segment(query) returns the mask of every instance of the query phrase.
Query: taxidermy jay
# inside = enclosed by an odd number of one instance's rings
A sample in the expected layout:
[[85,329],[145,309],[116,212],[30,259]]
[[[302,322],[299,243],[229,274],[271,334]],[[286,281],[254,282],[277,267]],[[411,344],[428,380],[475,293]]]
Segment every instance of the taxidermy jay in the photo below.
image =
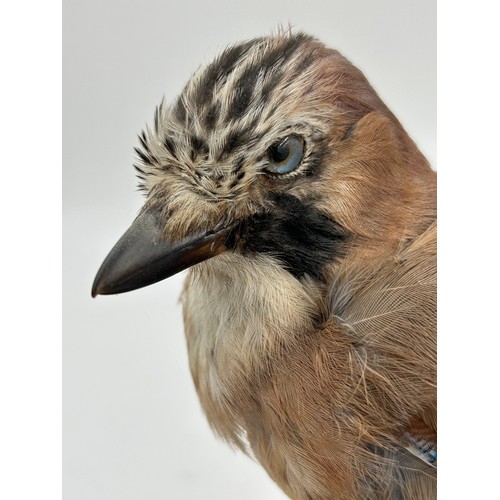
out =
[[341,55],[306,34],[286,32],[233,45],[195,73],[172,105],[160,104],[155,113],[153,126],[139,135],[137,170],[146,201],[136,220],[107,256],[95,279],[91,295],[122,293],[152,284],[189,268],[181,297],[191,373],[206,417],[217,435],[257,459],[286,494],[295,499],[433,499],[436,492],[436,175],[416,146],[358,69]]

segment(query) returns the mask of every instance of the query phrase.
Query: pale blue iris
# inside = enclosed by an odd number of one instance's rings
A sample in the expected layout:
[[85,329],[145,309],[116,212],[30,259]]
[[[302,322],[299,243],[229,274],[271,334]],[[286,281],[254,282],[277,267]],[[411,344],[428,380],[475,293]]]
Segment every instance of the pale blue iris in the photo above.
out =
[[280,174],[285,174],[291,172],[297,168],[301,162],[304,151],[304,145],[302,140],[295,136],[289,136],[279,143],[277,143],[270,147],[268,151],[270,165],[268,169],[272,172]]

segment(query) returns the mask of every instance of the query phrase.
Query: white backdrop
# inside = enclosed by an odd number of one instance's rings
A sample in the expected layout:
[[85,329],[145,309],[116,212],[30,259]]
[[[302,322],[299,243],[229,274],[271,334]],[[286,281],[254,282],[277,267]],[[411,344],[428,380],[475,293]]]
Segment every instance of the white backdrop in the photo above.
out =
[[279,24],[290,24],[314,35],[352,60],[364,73],[434,166],[436,157],[436,2],[428,0],[262,1],[185,1],[176,3],[156,0],[128,1],[66,0],[63,9],[63,127],[63,219],[64,241],[63,294],[64,498],[68,500],[102,500],[281,499],[285,497],[260,467],[213,437],[200,409],[189,374],[178,296],[183,278],[182,274],[150,287],[120,296],[89,298],[93,277],[104,257],[131,222],[142,203],[132,166],[136,134],[152,119],[154,108],[164,95],[173,100],[198,64],[209,61],[226,44],[268,33]]

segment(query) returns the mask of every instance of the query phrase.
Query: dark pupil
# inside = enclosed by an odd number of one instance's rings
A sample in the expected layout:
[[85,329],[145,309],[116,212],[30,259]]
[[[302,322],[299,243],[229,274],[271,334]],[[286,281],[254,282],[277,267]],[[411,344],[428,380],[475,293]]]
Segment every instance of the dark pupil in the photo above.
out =
[[286,139],[280,143],[272,145],[269,150],[269,156],[271,160],[277,163],[281,163],[287,159],[290,153],[290,148],[288,144],[288,139]]

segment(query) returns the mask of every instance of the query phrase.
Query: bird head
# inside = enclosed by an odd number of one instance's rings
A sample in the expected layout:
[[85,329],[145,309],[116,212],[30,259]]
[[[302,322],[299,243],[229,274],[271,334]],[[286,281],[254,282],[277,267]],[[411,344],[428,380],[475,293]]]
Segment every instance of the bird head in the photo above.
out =
[[333,266],[351,252],[366,257],[392,251],[403,238],[418,234],[420,226],[433,219],[433,176],[428,164],[392,113],[386,107],[360,71],[336,51],[302,33],[279,33],[232,46],[193,75],[176,101],[169,105],[162,102],[156,109],[153,126],[140,133],[136,168],[146,200],[141,212],[104,261],[94,281],[92,295],[121,293],[154,283],[194,265],[228,252],[249,257],[265,255],[298,279],[310,278],[320,283],[326,280]]

